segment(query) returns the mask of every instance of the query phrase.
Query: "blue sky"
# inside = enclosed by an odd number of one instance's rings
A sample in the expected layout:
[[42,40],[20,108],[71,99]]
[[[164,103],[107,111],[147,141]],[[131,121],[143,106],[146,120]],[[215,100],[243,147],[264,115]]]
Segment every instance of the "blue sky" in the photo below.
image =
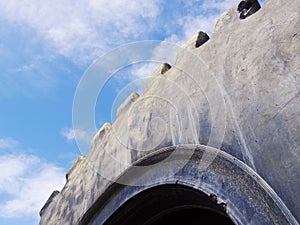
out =
[[[239,2],[232,0],[193,0],[189,1],[179,0],[170,1],[162,0],[143,1],[97,0],[55,0],[49,1],[29,0],[25,1],[13,0],[8,1],[0,0],[0,138],[0,224],[11,225],[22,224],[26,225],[37,224],[39,220],[38,212],[54,189],[61,190],[65,182],[65,174],[77,157],[81,154],[74,139],[74,131],[82,140],[90,136],[83,130],[74,130],[72,122],[72,105],[77,85],[88,67],[100,57],[119,46],[138,41],[149,40],[167,41],[176,44],[182,44],[190,38],[200,30],[212,34],[217,18],[226,10]],[[97,128],[101,127],[104,122],[112,122],[114,117],[111,113],[116,107],[112,108],[117,95],[130,82],[149,75],[160,64],[154,63],[146,63],[126,67],[112,76],[106,83],[99,96],[95,109],[95,120]],[[136,91],[141,91],[137,85]]]

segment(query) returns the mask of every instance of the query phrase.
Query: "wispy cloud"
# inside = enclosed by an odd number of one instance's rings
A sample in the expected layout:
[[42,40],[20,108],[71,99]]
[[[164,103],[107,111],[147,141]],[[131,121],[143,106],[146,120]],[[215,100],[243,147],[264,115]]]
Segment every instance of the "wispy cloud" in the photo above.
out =
[[149,77],[160,65],[160,63],[158,62],[147,62],[149,63],[137,64],[133,65],[131,69],[131,75],[133,79],[141,79]]
[[184,18],[182,19],[184,20],[183,29],[184,39],[187,40],[189,39],[200,31],[202,31],[207,33],[210,35],[212,34],[216,23],[219,16],[219,14],[211,14],[213,15],[205,16],[201,15],[196,17],[191,16],[187,16]]
[[60,133],[68,142],[72,142],[77,144],[78,149],[80,153],[80,154],[87,155],[91,147],[91,142],[93,138],[96,133],[96,131],[93,131],[92,128],[85,129],[81,129],[75,128],[77,129],[69,128],[65,128],[61,129]]
[[168,38],[174,35],[180,35],[181,31],[187,30],[189,36],[192,32],[190,27],[194,25],[195,31],[202,28],[211,31],[214,21],[211,14],[218,15],[236,3],[236,1],[232,0],[216,1],[205,0],[202,2],[197,0],[189,1],[175,1],[171,7],[169,2],[161,0],[143,1],[125,1],[113,0],[109,1],[87,0],[80,0],[75,3],[71,0],[65,0],[63,1],[55,0],[47,2],[45,1],[32,0],[24,1],[12,0],[8,2],[0,1],[0,18],[15,24],[25,25],[35,30],[37,34],[57,49],[59,53],[79,63],[93,60],[108,50],[112,48],[128,42],[142,39],[153,38],[153,34],[162,39]]
[[204,10],[215,10],[223,12],[238,3],[240,1],[232,0],[225,0],[221,1],[215,0],[204,0],[202,6]]
[[68,141],[76,139],[75,138],[75,133],[73,129],[71,128],[63,128],[60,133],[62,133],[60,134],[68,140]]
[[93,135],[94,134],[90,132],[85,130],[69,128],[63,128],[60,133],[63,137],[65,137],[68,141],[72,141],[76,139],[74,138],[78,138],[80,142],[81,141],[88,143],[90,143],[91,139],[91,135]]
[[[48,58],[61,56],[83,69],[102,55],[114,48],[127,43],[141,40],[152,39],[164,40],[181,45],[189,39],[200,30],[211,34],[219,15],[238,2],[231,0],[205,0],[201,1],[197,0],[186,1],[178,0],[171,3],[164,0],[121,1],[117,0],[106,1],[92,0],[79,0],[75,2],[71,0],[58,1],[60,0],[47,1],[31,0],[26,1],[10,0],[10,2],[0,1],[0,16],[1,26],[6,25],[5,29],[0,30],[2,37],[11,26],[17,29],[10,35],[4,38],[8,46],[0,47],[0,57],[2,52],[4,58],[12,54],[11,64],[8,69],[7,63],[3,63],[3,67],[7,68],[7,75],[0,85],[0,92],[8,86],[17,86],[21,89],[29,83],[41,90],[46,90],[50,87],[55,87],[61,80],[58,76],[66,73],[62,70],[54,70],[59,67],[66,61],[56,61]],[[21,35],[26,44],[19,43],[17,35]],[[21,53],[19,47],[15,49],[11,46],[20,46],[25,49]],[[11,68],[16,68],[15,75],[11,76]],[[29,92],[24,90],[25,94]]]
[[0,217],[4,218],[31,217],[38,219],[38,213],[41,208],[54,190],[59,190],[63,187],[65,180],[64,176],[65,172],[63,168],[57,166],[43,161],[37,156],[20,154],[22,155],[7,154],[0,156],[0,192],[1,196],[7,196],[0,200]]
[[159,4],[159,0],[147,1],[121,1],[117,0],[105,1],[90,0],[86,1],[82,0],[76,2],[69,0],[62,1],[54,0],[50,2],[34,0],[22,1],[12,0],[8,2],[0,2],[0,18],[4,19],[13,23],[26,25],[36,30],[40,36],[53,45],[61,54],[78,62],[94,59],[96,55],[104,52],[108,46],[113,46],[112,43],[121,44],[123,40],[134,39],[147,31],[151,24],[148,19],[155,18],[160,11]]
[[6,137],[4,138],[0,138],[0,150],[3,149],[11,149],[17,147],[19,144],[20,143],[16,140],[10,137]]

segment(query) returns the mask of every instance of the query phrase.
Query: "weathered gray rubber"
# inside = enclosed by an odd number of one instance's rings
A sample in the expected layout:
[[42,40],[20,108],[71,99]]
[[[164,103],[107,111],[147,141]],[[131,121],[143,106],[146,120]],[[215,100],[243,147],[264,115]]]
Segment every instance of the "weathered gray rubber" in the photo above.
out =
[[[293,216],[271,187],[254,171],[241,161],[222,151],[204,146],[190,145],[165,148],[157,151],[138,161],[134,166],[139,166],[144,167],[143,171],[137,174],[135,170],[131,168],[127,170],[118,178],[116,183],[112,184],[101,197],[85,216],[80,224],[87,224],[87,220],[93,225],[98,225],[102,224],[120,207],[128,200],[141,192],[156,186],[168,184],[172,184],[183,185],[194,188],[209,195],[214,193],[218,198],[219,203],[226,202],[228,214],[235,224],[241,225],[260,224],[298,224]],[[204,153],[214,156],[214,161],[203,171],[201,167],[201,159]],[[160,164],[153,169],[146,166],[159,162],[167,158],[169,158],[166,162]],[[187,151],[193,155],[190,159],[186,159]],[[141,183],[148,183],[151,179],[151,184],[143,186],[138,185]],[[131,184],[127,186],[121,185],[125,181]],[[182,167],[183,163],[186,166]]]
[[[47,202],[47,207],[42,209],[40,225],[63,224],[78,224],[95,203],[105,195],[108,189],[119,178],[125,184],[129,185],[133,183],[139,186],[135,189],[130,186],[124,188],[121,193],[128,191],[129,198],[144,187],[177,181],[208,193],[214,193],[228,204],[228,213],[237,224],[297,224],[300,220],[300,54],[300,0],[267,0],[260,10],[244,20],[240,20],[235,5],[221,16],[210,39],[199,48],[194,48],[197,35],[178,50],[177,60],[170,70],[161,75],[159,69],[153,73],[145,84],[144,93],[139,96],[134,94],[121,106],[116,120],[111,127],[108,123],[95,135],[90,153],[86,157],[81,156],[68,173],[67,183],[63,189]],[[183,157],[177,161],[172,158],[173,153],[163,161],[148,165],[146,170],[133,164],[142,158],[152,159],[150,154],[160,157],[161,149],[168,146],[181,146],[185,144],[203,145],[211,151],[196,151],[196,155],[203,154],[200,165],[202,174],[197,172],[198,161],[194,158],[188,165],[192,172],[182,169],[194,153],[188,149],[182,155],[182,150],[174,151],[174,156]],[[133,180],[120,177],[125,171],[134,171]],[[164,171],[156,169],[163,167],[165,162],[169,166]],[[174,174],[172,169],[181,167],[181,171]],[[108,217],[99,216],[99,222]],[[196,183],[200,180],[205,183]],[[248,188],[243,189],[247,183]],[[116,205],[123,203],[124,199]],[[238,179],[232,180],[232,176]]]

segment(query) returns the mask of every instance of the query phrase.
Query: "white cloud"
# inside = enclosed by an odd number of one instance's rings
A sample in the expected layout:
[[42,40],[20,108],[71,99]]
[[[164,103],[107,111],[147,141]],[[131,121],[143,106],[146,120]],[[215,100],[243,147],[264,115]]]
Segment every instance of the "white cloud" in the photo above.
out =
[[151,26],[144,21],[147,19],[155,18],[159,11],[159,0],[147,1],[125,1],[113,0],[109,1],[99,0],[80,0],[75,2],[71,0],[66,0],[62,1],[58,0],[48,1],[30,0],[26,1],[10,0],[9,2],[5,1],[0,1],[0,18],[19,24],[28,26],[36,30],[41,37],[48,41],[52,45],[57,48],[60,53],[76,61],[82,61],[90,59],[94,59],[97,54],[102,53],[107,49],[107,45],[113,46],[112,43],[118,45],[123,40],[127,38],[132,39],[139,36]]
[[149,77],[160,65],[160,63],[156,62],[145,63],[137,64],[133,65],[131,70],[131,74],[134,80],[137,79],[141,79]]
[[[195,0],[187,1],[179,0],[171,3],[165,0],[154,0],[150,1],[142,0],[112,0],[108,1],[100,0],[62,0],[43,1],[35,0],[20,1],[16,0],[9,1],[0,1],[0,20],[17,24],[25,29],[28,28],[33,31],[30,35],[38,34],[39,38],[35,37],[31,40],[39,39],[38,44],[47,46],[47,50],[51,49],[51,53],[55,52],[63,55],[79,66],[86,66],[110,50],[121,45],[131,42],[149,39],[156,39],[169,41],[181,45],[201,30],[211,35],[217,19],[219,15],[238,2],[231,0]],[[27,82],[39,87],[52,87],[56,85],[58,81],[51,78],[56,76],[56,74],[49,73],[53,67],[45,69],[45,65],[50,62],[41,63],[37,60],[32,60],[25,65],[18,68],[19,72],[33,71],[30,76],[26,76]],[[147,76],[153,72],[149,66],[146,67],[124,80],[132,80],[132,78]],[[42,67],[47,73],[41,72]],[[149,70],[149,74],[144,72]]]
[[177,45],[181,46],[183,45],[185,40],[182,40],[184,39],[178,37],[177,35],[173,34],[171,36],[167,37],[164,41],[171,43],[177,44]]
[[225,0],[221,1],[215,0],[204,0],[202,6],[204,10],[209,10],[207,9],[214,10],[218,10],[219,12],[223,12],[227,10],[231,7],[237,4],[239,2],[235,0]]
[[224,0],[220,1],[216,0],[203,0],[201,7],[202,13],[198,14],[199,15],[192,14],[188,14],[181,18],[179,18],[179,22],[183,27],[183,39],[187,40],[189,39],[194,35],[201,31],[208,33],[210,35],[212,34],[217,21],[221,14],[232,7],[237,4],[237,0]]
[[[166,62],[172,65],[174,64],[178,50],[179,50],[180,46],[172,43],[175,43],[175,39],[173,35],[171,38],[174,38],[173,42],[170,42],[173,40],[169,39],[165,40],[165,42],[161,42],[158,46],[153,49],[152,55],[147,62],[143,62],[135,64],[132,65],[131,71],[131,75],[133,80],[137,79],[141,79],[149,77],[152,73],[160,67],[162,63]],[[179,42],[177,38],[176,40]]]
[[183,26],[184,34],[185,39],[187,40],[189,39],[200,31],[202,31],[208,33],[209,35],[212,34],[216,23],[219,16],[219,14],[214,14],[206,17],[202,15],[198,16],[199,17],[187,16],[188,17],[184,18],[184,22],[185,21]]
[[93,136],[93,133],[90,132],[85,130],[69,128],[63,128],[60,133],[64,137],[69,141],[72,141],[76,139],[74,138],[78,138],[79,141],[82,141],[89,144]]
[[63,128],[61,131],[61,135],[67,139],[68,140],[74,140],[75,138],[75,133],[73,129],[71,128]]
[[19,145],[19,142],[16,140],[10,137],[6,137],[4,138],[0,138],[0,149],[10,149],[14,148]]
[[[13,0],[8,1],[0,1],[0,19],[32,28],[50,45],[55,47],[59,53],[69,58],[78,63],[92,62],[93,60],[112,48],[128,42],[149,38],[149,34],[158,33],[163,36],[164,40],[168,36],[180,36],[186,39],[188,35],[193,34],[200,29],[211,31],[215,25],[211,15],[206,12],[213,12],[215,16],[220,14],[238,2],[232,0],[205,0],[202,2],[198,0],[188,1],[175,1],[171,7],[169,2],[164,0],[140,1],[134,0],[128,1],[112,0],[108,1],[102,0],[79,0],[75,2],[72,0],[55,0],[49,1],[29,0],[25,1]],[[185,36],[179,34],[183,29]]]
[[0,217],[4,218],[29,217],[33,217],[38,219],[38,213],[49,197],[54,190],[61,190],[61,189],[65,183],[64,169],[48,163],[33,155],[18,155],[11,154],[0,156],[0,194],[6,197],[0,201]]

